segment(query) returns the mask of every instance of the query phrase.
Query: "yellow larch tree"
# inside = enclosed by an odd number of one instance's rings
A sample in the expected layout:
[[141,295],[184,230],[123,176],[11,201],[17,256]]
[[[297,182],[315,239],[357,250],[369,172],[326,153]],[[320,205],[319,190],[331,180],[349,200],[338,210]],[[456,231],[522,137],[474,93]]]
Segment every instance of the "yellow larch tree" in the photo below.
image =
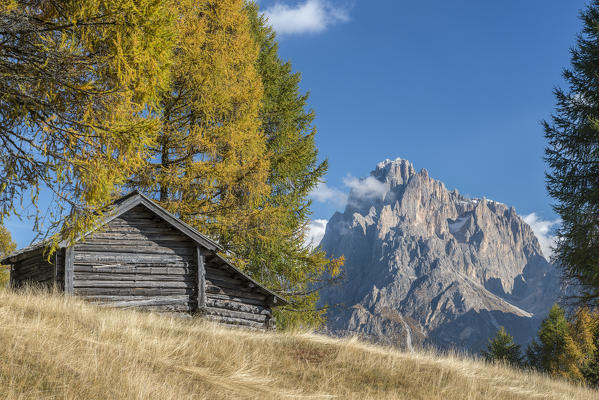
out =
[[[12,239],[10,233],[4,226],[0,225],[0,258],[10,254],[16,249],[16,243]],[[0,289],[7,285],[10,277],[9,272],[8,266],[0,265]]]
[[[235,248],[256,232],[258,223],[267,223],[264,218],[268,213],[263,204],[268,191],[267,178],[269,162],[266,152],[265,139],[258,116],[263,86],[256,70],[258,47],[252,37],[243,0],[184,0],[177,3],[173,12],[177,17],[177,37],[170,77],[171,86],[161,96],[159,117],[161,125],[156,144],[150,147],[151,155],[144,170],[132,178],[130,185],[141,189],[157,200],[166,208],[194,227],[220,241],[226,248],[230,257],[235,258]],[[238,258],[237,262],[243,267],[243,261]]]
[[39,231],[58,226],[63,216],[70,213],[64,234],[71,238],[91,227],[98,209],[115,195],[119,187],[145,160],[147,147],[153,142],[158,126],[157,121],[149,117],[161,91],[168,84],[174,21],[167,2],[162,0],[70,0],[62,1],[8,0],[0,5],[0,170],[0,218],[20,212],[19,208],[23,201],[37,205],[41,189],[53,194],[50,210],[34,211],[35,217],[45,216],[49,218],[45,227],[35,224]]

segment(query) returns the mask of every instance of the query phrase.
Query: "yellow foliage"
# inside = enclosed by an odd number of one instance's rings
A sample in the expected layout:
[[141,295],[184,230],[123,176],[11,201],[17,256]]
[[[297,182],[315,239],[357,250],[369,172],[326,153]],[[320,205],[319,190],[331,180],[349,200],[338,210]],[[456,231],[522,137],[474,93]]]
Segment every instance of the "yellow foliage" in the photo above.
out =
[[0,225],[0,258],[9,254],[13,252],[16,248],[16,243],[13,242],[10,233],[4,226]]
[[255,67],[258,51],[258,47],[251,36],[248,18],[243,9],[244,0],[185,0],[176,3],[173,13],[177,16],[177,43],[171,70],[170,88],[162,94],[160,116],[161,127],[152,154],[144,171],[136,175],[133,185],[154,193],[164,207],[176,214],[189,224],[227,244],[252,234],[251,229],[259,213],[265,212],[259,206],[268,189],[266,182],[269,164],[266,154],[265,138],[260,129],[258,114],[262,93],[262,86]]
[[583,307],[578,309],[574,316],[571,329],[575,338],[578,347],[583,354],[592,355],[597,351],[596,345],[594,339],[594,335],[599,325],[599,312],[595,311],[590,311],[587,307]]
[[580,369],[580,360],[585,356],[575,339],[569,334],[567,334],[564,339],[564,350],[554,362],[555,366],[552,370],[552,374],[574,381],[583,381],[584,378]]
[[[0,258],[1,258],[13,252],[16,248],[16,243],[13,242],[9,231],[4,227],[0,224]],[[0,265],[0,289],[1,289],[7,286],[10,278],[10,271],[8,266]]]
[[327,269],[328,272],[333,278],[338,276],[342,273],[342,268],[345,262],[345,258],[342,254],[339,258],[333,259],[329,262]]
[[[73,229],[64,232],[70,239],[89,229],[96,217],[94,213],[115,196],[115,192],[146,158],[145,149],[153,143],[158,126],[158,122],[147,117],[157,104],[158,94],[167,87],[173,37],[174,21],[166,0],[71,0],[59,2],[23,0],[3,2],[0,8],[0,76],[0,102],[7,105],[0,112],[0,136],[4,145],[0,171],[4,181],[0,192],[7,201],[0,202],[0,218],[17,212],[15,208],[30,191],[33,204],[37,204],[38,191],[45,186],[55,195],[51,210],[44,212],[52,223],[58,222],[65,213],[73,211],[68,225]],[[41,229],[36,220],[35,229]]]
[[17,7],[17,0],[3,0],[0,4],[0,13],[8,13],[14,11]]

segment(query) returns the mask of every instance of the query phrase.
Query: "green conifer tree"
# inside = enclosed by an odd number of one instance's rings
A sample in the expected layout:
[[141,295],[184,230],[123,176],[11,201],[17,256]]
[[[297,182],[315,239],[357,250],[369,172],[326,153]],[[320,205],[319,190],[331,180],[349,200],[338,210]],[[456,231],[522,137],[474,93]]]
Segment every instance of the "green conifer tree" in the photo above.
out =
[[242,249],[242,256],[248,261],[247,270],[263,282],[291,300],[293,305],[276,312],[280,326],[289,327],[297,326],[316,327],[323,322],[323,310],[315,309],[318,296],[317,288],[322,284],[321,277],[325,271],[331,276],[337,275],[344,260],[328,260],[324,252],[318,249],[313,250],[305,244],[306,230],[309,224],[310,206],[309,194],[326,172],[328,161],[318,162],[318,153],[315,142],[316,130],[313,125],[314,112],[307,107],[308,94],[301,94],[299,87],[301,75],[293,72],[291,64],[280,59],[275,33],[263,16],[259,14],[256,3],[249,3],[247,8],[254,37],[260,49],[257,65],[262,80],[264,91],[260,112],[262,128],[266,136],[270,165],[268,177],[270,193],[266,200],[267,206],[274,211],[272,223],[261,227],[259,234]]
[[501,362],[508,363],[515,366],[518,366],[522,364],[521,346],[515,343],[513,336],[506,332],[505,328],[502,325],[497,332],[495,337],[489,340],[489,343],[486,350],[482,350],[482,354],[485,359],[490,362]]
[[599,297],[599,192],[599,0],[593,0],[585,11],[580,14],[584,24],[582,32],[578,38],[576,47],[571,50],[571,68],[564,71],[563,75],[568,84],[568,89],[555,89],[557,101],[556,111],[550,122],[544,122],[545,135],[548,142],[545,158],[550,169],[547,174],[547,187],[549,194],[558,202],[553,206],[563,221],[557,234],[559,239],[555,251],[555,259],[564,268],[567,277],[581,283],[582,289],[578,299],[583,303],[597,303]]

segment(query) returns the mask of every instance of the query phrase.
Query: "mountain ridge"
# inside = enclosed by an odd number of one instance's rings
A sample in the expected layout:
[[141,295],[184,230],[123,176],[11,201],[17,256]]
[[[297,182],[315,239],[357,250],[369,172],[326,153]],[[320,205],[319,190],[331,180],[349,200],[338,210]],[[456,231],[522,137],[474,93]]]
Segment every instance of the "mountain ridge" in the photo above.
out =
[[351,190],[344,213],[336,212],[329,221],[320,245],[331,257],[346,257],[346,279],[338,286],[321,290],[321,304],[336,305],[328,313],[328,330],[336,335],[358,334],[377,341],[408,347],[408,342],[479,351],[501,325],[513,333],[521,344],[528,342],[560,292],[558,270],[545,259],[535,234],[512,207],[487,199],[469,199],[455,190],[448,190],[442,182],[431,178],[425,168],[417,172],[409,161],[400,158],[380,162],[372,172]]

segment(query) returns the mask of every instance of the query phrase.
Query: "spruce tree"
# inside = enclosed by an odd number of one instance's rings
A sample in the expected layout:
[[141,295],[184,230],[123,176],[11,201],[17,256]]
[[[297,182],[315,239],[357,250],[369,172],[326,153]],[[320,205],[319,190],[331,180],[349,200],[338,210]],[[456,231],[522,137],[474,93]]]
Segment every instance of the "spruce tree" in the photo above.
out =
[[581,303],[596,303],[599,299],[599,0],[593,0],[586,10],[580,14],[584,25],[582,32],[578,38],[576,47],[571,50],[571,67],[565,70],[563,75],[568,84],[567,90],[556,88],[554,92],[557,100],[556,111],[549,122],[544,122],[545,135],[548,142],[545,158],[549,167],[547,174],[547,188],[549,193],[556,201],[554,209],[562,219],[562,224],[557,233],[558,239],[555,250],[555,259],[564,269],[567,277],[581,284],[581,293],[576,296]]
[[489,343],[486,350],[482,350],[482,354],[485,359],[490,362],[504,362],[518,367],[522,362],[522,358],[520,345],[516,344],[512,335],[508,334],[502,325],[497,332],[495,337],[489,340]]
[[247,268],[250,273],[291,300],[292,305],[276,312],[280,326],[289,327],[297,326],[316,327],[323,322],[323,310],[315,309],[319,294],[315,289],[326,283],[321,281],[324,272],[336,276],[343,260],[328,260],[321,249],[312,249],[304,243],[310,215],[310,205],[309,194],[326,172],[327,160],[319,162],[315,141],[314,112],[308,108],[308,94],[301,93],[299,86],[302,75],[293,72],[291,63],[280,59],[275,32],[258,10],[256,3],[250,3],[247,7],[254,38],[260,49],[257,65],[264,89],[260,112],[262,129],[266,137],[270,166],[267,180],[270,190],[265,202],[274,212],[273,224],[267,225],[263,224],[258,235],[241,249],[243,257],[248,260]]

